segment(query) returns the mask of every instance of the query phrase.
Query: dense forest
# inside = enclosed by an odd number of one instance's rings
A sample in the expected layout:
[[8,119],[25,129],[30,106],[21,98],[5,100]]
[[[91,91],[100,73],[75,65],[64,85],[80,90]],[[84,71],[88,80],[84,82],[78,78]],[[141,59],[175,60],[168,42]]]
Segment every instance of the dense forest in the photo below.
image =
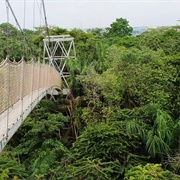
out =
[[[67,180],[144,180],[180,180],[180,27],[165,27],[150,29],[136,37],[132,35],[133,28],[129,24],[128,19],[118,18],[108,28],[104,29],[99,28],[89,29],[85,31],[77,28],[69,30],[53,26],[48,28],[51,35],[71,34],[75,39],[77,58],[68,62],[67,68],[70,73],[68,80],[71,88],[69,96],[60,95],[55,97],[56,101],[51,100],[47,95],[34,109],[0,155],[0,179],[47,179],[54,180],[58,179]],[[23,55],[27,61],[36,56],[42,58],[43,53],[43,39],[46,35],[46,27],[38,27],[33,30],[25,29],[21,32],[11,24],[3,23],[0,27],[0,60],[8,55],[10,59],[20,59]]]

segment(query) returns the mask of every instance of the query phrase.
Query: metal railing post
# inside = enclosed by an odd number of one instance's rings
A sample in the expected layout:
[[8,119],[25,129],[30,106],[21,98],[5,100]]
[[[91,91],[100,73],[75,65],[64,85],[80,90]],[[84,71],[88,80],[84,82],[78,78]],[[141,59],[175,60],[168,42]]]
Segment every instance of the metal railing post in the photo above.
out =
[[31,83],[31,109],[32,111],[32,107],[33,95],[33,90],[34,76],[34,59],[32,59],[32,63],[31,72],[31,78],[32,76]]
[[21,107],[21,115],[23,115],[23,99],[24,85],[24,59],[22,59],[21,72],[21,82],[20,93]]
[[38,60],[38,98],[39,100],[39,96],[40,82],[40,73],[41,69],[40,64],[40,60]]
[[6,137],[8,140],[8,136],[9,124],[9,110],[10,106],[9,108],[10,104],[10,97],[9,99],[10,93],[10,67],[9,60],[7,57],[6,61],[7,59],[7,83],[6,81],[7,85],[7,126]]

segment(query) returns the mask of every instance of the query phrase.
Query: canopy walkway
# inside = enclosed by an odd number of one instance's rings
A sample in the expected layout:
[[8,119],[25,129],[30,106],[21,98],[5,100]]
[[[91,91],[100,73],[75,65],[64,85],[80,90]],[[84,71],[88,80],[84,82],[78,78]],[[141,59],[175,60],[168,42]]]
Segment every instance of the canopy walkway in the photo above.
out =
[[[67,71],[66,65],[67,61],[76,57],[75,47],[74,42],[74,38],[69,35],[62,35],[50,36],[48,28],[46,13],[45,9],[44,0],[41,0],[41,5],[42,3],[47,33],[47,37],[43,40],[44,46],[43,55],[43,63],[38,62],[30,61],[32,62],[27,62],[22,59],[21,61],[17,62],[16,61],[12,62],[7,58],[4,60],[0,60],[0,153],[23,122],[28,115],[36,105],[45,95],[49,94],[53,95],[61,92],[67,95],[69,86],[66,77],[70,75]],[[26,42],[32,52],[32,47],[30,46],[20,25],[10,4],[9,0],[5,0],[6,4],[7,16],[7,23],[9,23],[9,10],[10,10],[23,36],[24,41]],[[24,25],[25,23],[25,8],[24,10]],[[8,28],[7,29],[7,41],[9,33]],[[8,46],[6,51],[9,52]],[[44,62],[49,62],[46,65]],[[25,7],[25,0],[24,2],[24,9]]]
[[54,89],[62,89],[62,84],[61,77],[58,71],[54,68],[48,64],[37,62],[26,62],[22,60],[18,62],[12,62],[7,59],[0,62],[0,151],[1,151],[28,115],[38,102],[47,94],[53,93]]

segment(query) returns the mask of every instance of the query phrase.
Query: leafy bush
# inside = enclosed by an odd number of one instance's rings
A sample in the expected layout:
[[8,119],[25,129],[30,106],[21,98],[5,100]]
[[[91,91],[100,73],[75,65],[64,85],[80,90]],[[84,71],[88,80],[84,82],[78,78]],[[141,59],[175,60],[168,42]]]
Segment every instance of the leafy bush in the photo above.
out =
[[178,180],[180,177],[180,176],[176,175],[175,175],[171,172],[167,170],[163,170],[161,166],[161,164],[146,164],[145,166],[139,165],[132,168],[125,174],[125,176],[124,180],[171,180]]

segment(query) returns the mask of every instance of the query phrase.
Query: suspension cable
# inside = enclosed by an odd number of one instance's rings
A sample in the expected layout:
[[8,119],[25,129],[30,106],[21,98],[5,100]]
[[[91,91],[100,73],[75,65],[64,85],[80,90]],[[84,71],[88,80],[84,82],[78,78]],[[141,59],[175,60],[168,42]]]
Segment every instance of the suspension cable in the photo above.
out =
[[34,0],[33,9],[33,31],[34,33],[35,23],[35,14],[36,16],[35,11],[36,13],[35,4],[35,0]]
[[24,32],[21,27],[18,21],[12,8],[9,2],[9,0],[6,0],[6,2],[15,20],[17,25],[18,25],[19,29],[20,29],[21,33],[23,36],[25,41],[30,49],[32,55],[33,54],[35,57],[35,54],[27,39],[24,33]]
[[11,6],[9,2],[9,0],[6,0],[6,4],[7,3],[9,8],[10,8],[12,14],[15,20],[17,25],[18,25],[19,28],[23,35],[23,31],[17,19]]
[[[26,20],[25,22],[26,16],[26,0],[24,0],[24,19],[23,30],[25,30],[25,26]],[[25,45],[26,39],[25,41],[25,36],[23,36],[24,40],[23,38],[24,41],[23,46],[23,56],[25,56]]]
[[26,0],[24,0],[24,20],[23,29],[25,29],[26,21],[25,22],[26,18]]
[[44,0],[42,0],[43,9],[45,21],[46,28],[49,41],[50,43],[50,35],[48,26],[46,12],[45,7]]
[[[6,104],[8,108],[7,111],[7,117],[6,126],[7,130],[6,133],[6,137],[8,137],[8,133],[9,121],[9,110],[10,100],[9,96],[10,92],[10,65],[8,64],[7,69],[8,75],[6,80],[7,96],[7,104]],[[7,3],[6,2],[7,17],[7,48],[6,52],[7,50],[6,58],[7,62],[9,62],[8,56],[9,54],[8,42],[9,34],[9,8]]]
[[6,39],[7,37],[6,42],[6,52],[5,56],[8,56],[9,54],[8,42],[9,36],[9,7],[7,2],[6,1],[6,5],[7,19],[7,35]]
[[[46,12],[45,7],[44,0],[42,0],[43,9],[44,13],[45,23],[48,37],[49,47],[50,45],[50,35],[48,26]],[[50,51],[50,55],[52,59],[53,58],[52,55],[52,51]]]

